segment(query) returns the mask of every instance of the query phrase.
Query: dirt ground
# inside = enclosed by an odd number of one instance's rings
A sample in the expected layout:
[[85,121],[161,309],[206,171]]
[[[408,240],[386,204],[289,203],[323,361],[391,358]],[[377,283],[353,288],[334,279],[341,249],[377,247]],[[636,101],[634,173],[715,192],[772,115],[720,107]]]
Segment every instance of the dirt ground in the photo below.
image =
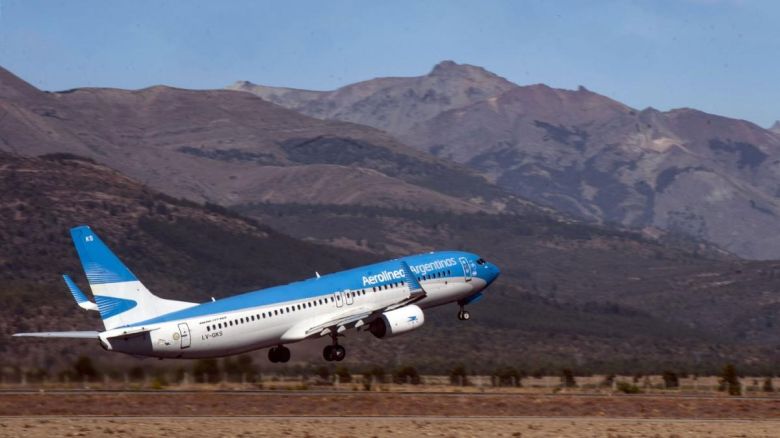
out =
[[620,417],[647,418],[722,419],[780,419],[780,398],[759,398],[718,396],[710,397],[654,396],[617,396],[502,394],[384,393],[348,392],[314,393],[305,391],[297,392],[172,392],[40,392],[0,393],[0,416],[72,415],[159,416],[364,416],[460,416]]
[[480,436],[537,437],[780,437],[780,398],[661,396],[589,395],[394,393],[284,391],[263,392],[4,392],[0,393],[0,437],[101,436],[134,437],[178,436],[196,437],[269,436],[365,437],[406,436],[463,437]]
[[214,438],[267,436],[360,438],[393,436],[468,437],[482,436],[497,437],[651,437],[656,438],[693,437],[780,437],[780,422],[755,420],[747,421],[731,420],[723,421],[622,419],[566,418],[512,419],[415,419],[347,418],[325,419],[297,418],[252,418],[242,417],[192,418],[159,417],[151,418],[38,418],[0,418],[0,437],[48,438],[54,436],[77,437],[142,437],[177,436]]

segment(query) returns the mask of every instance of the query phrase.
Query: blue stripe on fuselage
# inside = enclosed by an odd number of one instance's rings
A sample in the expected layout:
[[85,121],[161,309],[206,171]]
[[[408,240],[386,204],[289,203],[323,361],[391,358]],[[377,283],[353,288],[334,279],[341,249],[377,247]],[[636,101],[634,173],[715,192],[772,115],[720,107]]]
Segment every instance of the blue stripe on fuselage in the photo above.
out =
[[[459,257],[465,257],[471,261],[477,257],[471,253],[456,251],[443,251],[416,255],[365,266],[275,287],[245,293],[206,303],[129,325],[138,326],[236,311],[243,309],[277,304],[286,302],[304,300],[348,289],[352,290],[365,289],[401,281],[403,278],[391,278],[371,284],[364,285],[364,278],[402,269],[400,262],[405,260],[418,277],[431,272],[441,272],[450,269],[450,276],[464,276]],[[452,258],[457,262],[452,266],[439,269],[431,269],[425,272],[426,268],[432,268],[431,263]]]

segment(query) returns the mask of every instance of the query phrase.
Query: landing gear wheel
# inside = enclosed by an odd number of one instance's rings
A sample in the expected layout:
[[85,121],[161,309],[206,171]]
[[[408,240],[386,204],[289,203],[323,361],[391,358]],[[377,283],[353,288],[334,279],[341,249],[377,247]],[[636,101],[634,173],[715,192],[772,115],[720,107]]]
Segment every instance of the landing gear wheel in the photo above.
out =
[[290,350],[284,346],[280,345],[281,346],[274,347],[269,350],[268,355],[269,360],[273,363],[285,363],[289,361],[291,356]]
[[468,320],[470,319],[470,315],[468,311],[467,311],[462,307],[461,307],[457,315],[458,319],[464,321],[464,320]]
[[279,346],[278,349],[278,356],[279,362],[284,363],[288,362],[289,361],[291,357],[291,353],[289,349],[283,346]]
[[332,345],[327,345],[323,350],[323,358],[327,361],[333,361],[333,352],[334,346]]
[[345,357],[346,355],[346,351],[344,347],[339,345],[334,345],[332,351],[332,360],[338,361],[342,361]]

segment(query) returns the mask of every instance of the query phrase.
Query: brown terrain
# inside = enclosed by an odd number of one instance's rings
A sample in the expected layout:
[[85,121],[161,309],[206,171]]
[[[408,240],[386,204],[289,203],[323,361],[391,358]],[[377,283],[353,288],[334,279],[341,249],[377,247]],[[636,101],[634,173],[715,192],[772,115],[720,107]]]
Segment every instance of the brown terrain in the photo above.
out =
[[315,119],[268,102],[246,93],[225,90],[197,91],[160,86],[134,91],[114,89],[77,89],[54,93],[39,91],[0,67],[0,151],[27,156],[35,156],[50,153],[70,153],[91,158],[169,195],[224,205],[261,201],[308,202],[322,204],[362,204],[414,208],[418,205],[454,212],[502,208],[513,198],[462,167],[442,161],[404,145],[381,131],[357,124]]
[[780,422],[780,399],[761,399],[714,397],[686,398],[671,396],[601,396],[474,394],[322,393],[318,394],[262,392],[258,393],[164,393],[0,393],[0,436],[101,436],[110,435],[134,437],[167,435],[222,436],[383,436],[527,436],[587,437],[608,436],[652,437],[657,436],[775,436]]

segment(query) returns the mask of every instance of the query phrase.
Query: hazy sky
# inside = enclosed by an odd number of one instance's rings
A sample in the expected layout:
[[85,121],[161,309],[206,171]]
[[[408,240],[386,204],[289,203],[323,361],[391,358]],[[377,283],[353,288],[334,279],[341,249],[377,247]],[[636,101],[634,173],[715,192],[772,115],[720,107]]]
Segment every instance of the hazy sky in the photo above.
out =
[[298,88],[327,89],[378,76],[409,76],[426,74],[435,63],[445,59],[480,65],[519,84],[542,83],[564,88],[586,87],[637,108],[652,106],[662,110],[685,106],[768,125],[780,117],[780,1],[719,0],[629,1],[385,1],[136,1],[62,1],[0,0],[0,64],[43,90],[58,90],[87,86],[138,88],[159,84],[190,88],[219,88],[238,80]]

